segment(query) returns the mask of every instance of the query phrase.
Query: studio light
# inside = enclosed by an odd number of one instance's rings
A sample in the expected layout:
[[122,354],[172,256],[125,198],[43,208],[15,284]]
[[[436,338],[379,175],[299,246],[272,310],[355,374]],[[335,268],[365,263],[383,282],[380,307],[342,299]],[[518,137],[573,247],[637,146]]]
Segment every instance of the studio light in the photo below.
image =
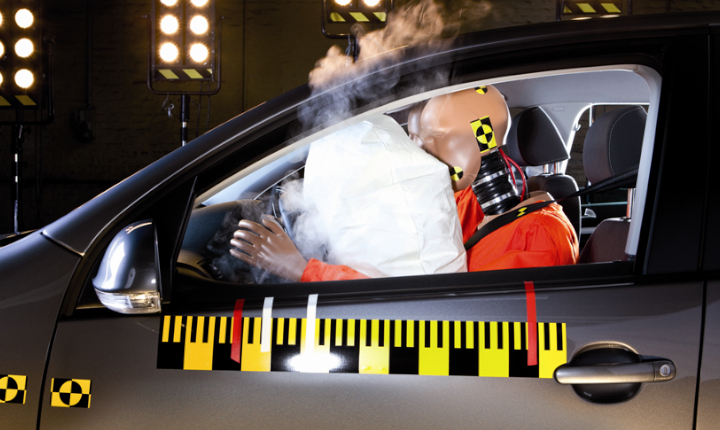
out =
[[206,61],[209,55],[208,49],[202,44],[198,43],[191,46],[190,55],[193,61],[200,63]]
[[[323,8],[321,27],[324,35],[329,38],[353,38],[350,27],[357,23],[368,25],[372,29],[384,26],[386,22],[387,14],[394,8],[394,0],[322,0]],[[345,33],[332,33],[328,31],[327,24],[333,24],[332,29],[339,29],[345,27]]]
[[[152,93],[165,96],[180,95],[181,145],[188,143],[188,130],[190,106],[190,96],[210,96],[216,94],[221,88],[220,69],[220,21],[216,15],[216,0],[152,0],[152,9],[148,22],[148,40],[149,50],[148,57],[147,86]],[[156,83],[161,83],[162,89],[155,87]],[[198,101],[198,111],[202,103]],[[192,83],[199,83],[200,88]],[[170,22],[170,16],[174,21]]]
[[32,72],[26,69],[20,69],[15,75],[15,82],[18,87],[25,89],[30,88],[34,82],[34,77]]
[[24,8],[17,11],[15,15],[15,20],[18,26],[24,29],[28,28],[33,25],[34,19],[34,15],[27,9]]
[[207,18],[200,15],[195,15],[190,22],[190,27],[191,31],[197,35],[201,35],[206,33],[209,28],[209,24]]
[[33,42],[26,38],[22,38],[15,45],[15,51],[18,56],[22,58],[27,58],[33,53],[34,49]]
[[172,43],[164,43],[160,49],[160,56],[163,61],[168,62],[173,62],[178,59],[179,51],[177,46]]
[[153,0],[153,9],[150,20],[150,41],[152,54],[150,60],[150,81],[214,81],[218,66],[216,43],[217,32],[214,0]]
[[173,34],[178,31],[179,25],[179,21],[175,16],[171,15],[167,15],[162,18],[160,25],[161,31],[166,34],[171,35],[169,34]]
[[0,109],[43,109],[49,106],[43,96],[48,89],[45,77],[47,76],[46,65],[47,58],[43,57],[43,35],[41,26],[42,6],[42,0],[2,0],[0,4],[0,48],[0,68],[4,75],[4,83],[0,88]]

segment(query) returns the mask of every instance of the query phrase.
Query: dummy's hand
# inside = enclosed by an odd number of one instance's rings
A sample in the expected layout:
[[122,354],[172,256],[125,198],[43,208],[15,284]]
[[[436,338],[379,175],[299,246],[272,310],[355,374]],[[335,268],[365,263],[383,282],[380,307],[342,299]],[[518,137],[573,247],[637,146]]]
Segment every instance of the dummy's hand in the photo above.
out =
[[238,223],[238,227],[248,230],[236,230],[233,238],[230,242],[236,249],[229,249],[232,256],[288,280],[299,282],[308,263],[302,256],[288,235],[276,221],[267,216],[263,218],[262,222],[267,228],[248,220],[242,220]]

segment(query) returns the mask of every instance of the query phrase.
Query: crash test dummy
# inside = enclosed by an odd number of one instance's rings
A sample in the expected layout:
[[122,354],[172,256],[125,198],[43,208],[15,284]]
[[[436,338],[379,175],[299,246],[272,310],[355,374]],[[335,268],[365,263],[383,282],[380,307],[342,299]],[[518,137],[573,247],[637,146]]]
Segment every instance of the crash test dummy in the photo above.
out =
[[[492,220],[505,213],[543,201],[552,201],[552,196],[543,192],[521,199],[511,178],[510,171],[500,152],[508,131],[510,119],[508,108],[503,96],[493,86],[483,86],[437,97],[411,109],[408,121],[409,135],[419,146],[448,166],[465,242]],[[467,250],[468,271],[479,271],[574,264],[578,256],[578,241],[572,224],[564,214],[560,205],[553,203],[540,209],[518,216],[515,220],[492,231]],[[327,264],[314,259],[306,261],[277,222],[270,217],[263,220],[264,227],[247,220],[241,221],[231,243],[236,249],[231,250],[232,256],[289,280],[306,282],[336,280],[360,279],[368,277],[346,266]]]

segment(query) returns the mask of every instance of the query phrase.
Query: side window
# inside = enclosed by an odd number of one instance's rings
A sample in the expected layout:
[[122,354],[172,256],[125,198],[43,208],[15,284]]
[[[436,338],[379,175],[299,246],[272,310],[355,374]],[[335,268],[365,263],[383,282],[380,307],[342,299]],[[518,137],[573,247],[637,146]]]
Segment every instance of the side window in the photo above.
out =
[[[225,176],[198,198],[189,222],[177,266],[179,274],[238,284],[259,284],[352,279],[516,268],[627,260],[626,245],[632,227],[625,217],[632,185],[620,184],[614,188],[562,201],[559,207],[550,203],[638,166],[649,105],[659,99],[645,77],[631,71],[608,68],[581,73],[539,75],[487,85],[481,82],[431,97],[420,94],[349,119],[328,130],[285,144],[279,151],[245,169]],[[603,221],[615,218],[620,222],[610,227],[614,253],[591,252],[584,258],[579,252],[593,247],[590,235]],[[624,142],[608,150],[612,160],[590,157],[591,167],[581,161],[588,149],[588,135],[595,133],[593,146]],[[496,93],[496,102],[474,105],[467,99],[461,100],[466,109],[454,109],[452,103],[460,97],[490,100]],[[483,224],[491,224],[480,241],[466,252],[464,246]],[[464,131],[461,138],[441,131],[457,127]],[[518,221],[492,223],[510,212]],[[611,122],[591,129],[589,115],[598,123]],[[561,252],[543,251],[563,243]],[[242,220],[253,221],[254,227],[238,225]],[[552,139],[560,143],[561,151],[553,150]],[[295,271],[299,254],[303,270]]]

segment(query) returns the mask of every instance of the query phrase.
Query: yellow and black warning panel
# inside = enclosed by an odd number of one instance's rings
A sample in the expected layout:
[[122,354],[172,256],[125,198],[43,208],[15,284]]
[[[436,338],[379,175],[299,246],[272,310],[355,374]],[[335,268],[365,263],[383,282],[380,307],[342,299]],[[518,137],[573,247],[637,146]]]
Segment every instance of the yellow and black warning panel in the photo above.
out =
[[338,12],[331,12],[329,15],[329,21],[335,23],[341,23],[345,22],[350,23],[384,23],[387,18],[387,13],[383,11],[372,12],[354,11],[342,11]]
[[169,81],[213,81],[213,72],[212,68],[198,68],[176,67],[157,67],[155,71],[154,79],[160,81],[166,80]]
[[0,375],[0,403],[13,403],[24,404],[26,400],[27,375],[20,375],[6,374],[4,375]]
[[581,0],[564,0],[562,6],[562,15],[572,15],[576,16],[581,15],[609,15],[607,14],[617,15],[624,14],[623,11],[625,9],[621,0],[597,0],[593,1]]
[[51,382],[51,407],[67,407],[90,408],[91,400],[91,381],[84,379],[71,379],[53,378]]
[[[528,360],[529,338],[528,323],[522,322],[440,321],[340,319],[316,319],[312,351],[306,351],[307,320],[295,318],[273,318],[265,322],[260,318],[243,318],[240,363],[230,360],[234,326],[232,317],[164,316],[159,341],[157,368],[163,369],[261,371],[286,371],[340,373],[441,375],[466,375],[471,376],[552,378],[554,370],[567,361],[566,323],[537,323],[537,347],[535,360]],[[268,345],[261,345],[262,323],[271,323],[271,337]],[[537,363],[529,366],[529,361]]]

